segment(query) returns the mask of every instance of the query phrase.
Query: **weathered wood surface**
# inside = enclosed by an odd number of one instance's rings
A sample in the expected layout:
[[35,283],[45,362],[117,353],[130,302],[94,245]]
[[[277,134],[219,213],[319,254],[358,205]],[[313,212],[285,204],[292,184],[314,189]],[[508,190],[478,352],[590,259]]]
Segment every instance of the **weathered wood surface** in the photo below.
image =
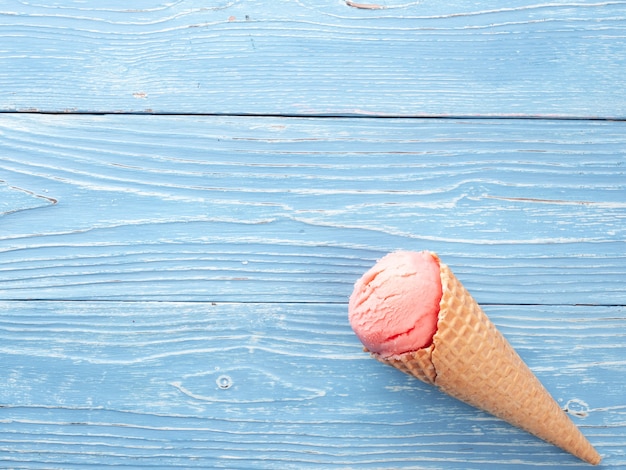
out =
[[550,116],[626,118],[626,1],[557,1],[548,3],[514,0],[503,6],[481,2],[460,2],[384,0],[372,3],[383,9],[360,9],[340,0],[259,2],[229,1],[205,2],[191,1],[159,2],[152,0],[108,0],[95,6],[81,1],[33,2],[11,0],[0,3],[0,110],[48,112],[128,112],[305,115],[474,116]]
[[450,264],[523,357],[603,455],[606,469],[626,466],[625,375],[626,300],[623,285],[626,274],[626,133],[622,122],[508,120],[308,119],[224,117],[0,115],[0,320],[0,465],[9,468],[88,468],[110,466],[137,468],[420,468],[585,468],[575,458],[366,357],[347,323],[347,299],[355,279],[386,251],[399,248],[436,250]]
[[[0,348],[4,377],[0,391],[0,464],[5,468],[322,468],[500,469],[505,468],[586,468],[572,457],[496,419],[460,403],[403,374],[368,358],[346,324],[345,304],[235,303],[101,302],[0,302]],[[606,467],[623,468],[624,460],[625,314],[624,307],[512,306],[487,306],[487,312],[587,436],[605,456]]]
[[0,299],[269,301],[346,301],[355,278],[391,248],[430,249],[439,252],[483,303],[624,305],[626,298],[623,283],[626,272],[626,123],[561,121],[509,121],[393,120],[381,125],[378,119],[280,119],[141,116],[30,116],[0,115],[0,134],[3,192],[19,192],[19,200],[29,196],[35,209],[17,212],[24,202],[6,207],[0,235]]
[[535,3],[517,0],[504,6],[473,2],[219,1],[98,1],[0,1],[0,216],[0,467],[9,469],[134,468],[406,468],[433,469],[586,468],[577,459],[368,358],[347,325],[347,302],[354,280],[380,256],[393,249],[430,249],[440,253],[604,458],[603,468],[626,468],[626,123],[613,120],[626,118],[626,1]]

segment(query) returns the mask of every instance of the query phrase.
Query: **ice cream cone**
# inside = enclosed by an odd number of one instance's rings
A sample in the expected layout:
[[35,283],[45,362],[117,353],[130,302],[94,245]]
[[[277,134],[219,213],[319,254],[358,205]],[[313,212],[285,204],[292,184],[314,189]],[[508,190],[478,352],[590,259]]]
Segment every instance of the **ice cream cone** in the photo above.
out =
[[436,386],[449,395],[492,414],[557,446],[585,461],[595,465],[600,462],[601,457],[539,381],[447,266],[440,262],[440,271],[443,295],[441,301],[436,333],[430,346],[397,356],[385,358],[377,353],[372,356],[384,363],[389,364],[425,382]]

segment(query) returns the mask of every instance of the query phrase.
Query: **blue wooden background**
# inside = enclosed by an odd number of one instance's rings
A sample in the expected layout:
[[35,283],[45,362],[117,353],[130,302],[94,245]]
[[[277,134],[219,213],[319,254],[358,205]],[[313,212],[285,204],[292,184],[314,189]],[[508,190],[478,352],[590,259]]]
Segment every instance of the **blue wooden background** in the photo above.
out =
[[503,7],[485,2],[382,1],[360,4],[342,1],[153,0],[85,2],[77,0],[0,1],[0,469],[164,468],[255,468],[420,469],[587,468],[570,455],[367,357],[347,323],[347,300],[355,280],[381,256],[394,249],[434,250],[449,264],[548,389],[604,457],[601,468],[626,468],[626,1],[534,3],[516,0]]

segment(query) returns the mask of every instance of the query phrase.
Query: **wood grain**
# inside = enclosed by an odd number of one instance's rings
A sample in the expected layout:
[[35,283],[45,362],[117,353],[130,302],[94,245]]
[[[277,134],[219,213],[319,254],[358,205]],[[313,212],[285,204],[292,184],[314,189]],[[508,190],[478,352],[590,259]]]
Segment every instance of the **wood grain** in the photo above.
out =
[[159,2],[152,0],[90,2],[2,1],[0,14],[0,467],[10,469],[177,468],[280,469],[325,468],[414,469],[588,468],[573,457],[367,357],[347,323],[347,301],[354,281],[384,253],[398,248],[437,251],[604,458],[603,468],[626,468],[626,291],[626,81],[626,0],[539,3],[517,0],[496,7],[484,3],[386,0],[351,2],[342,0],[258,2],[236,0]]
[[204,4],[188,1],[164,2],[146,1],[134,2],[131,10],[125,2],[111,1],[93,7],[82,2],[4,2],[0,10],[0,111],[38,112],[113,112],[287,115],[468,116],[556,116],[622,119],[626,117],[626,91],[622,73],[626,68],[626,1],[540,3],[518,0],[501,7],[472,2],[400,1],[371,2],[380,9],[360,9],[338,0],[274,2],[221,1]]
[[203,118],[132,116],[15,116],[0,116],[0,178],[9,184],[59,201],[33,210],[18,211],[0,218],[0,299],[31,299],[174,300],[272,302],[346,302],[355,279],[383,254],[396,248],[436,250],[482,303],[624,305],[626,218],[626,133],[622,122],[532,121],[394,120],[381,127],[378,120]]
[[16,212],[35,209],[48,206],[56,203],[57,201],[51,198],[31,192],[15,186],[11,186],[0,180],[0,216],[5,216]]
[[[194,303],[146,302],[0,302],[0,353],[3,365],[0,386],[0,460],[5,468],[131,467],[138,468],[392,468],[457,469],[526,468],[538,463],[547,468],[585,468],[577,460],[521,431],[443,395],[428,386],[368,357],[347,325],[345,304]],[[622,307],[593,307],[487,306],[486,311],[604,457],[606,466],[626,466],[624,408],[626,310]]]

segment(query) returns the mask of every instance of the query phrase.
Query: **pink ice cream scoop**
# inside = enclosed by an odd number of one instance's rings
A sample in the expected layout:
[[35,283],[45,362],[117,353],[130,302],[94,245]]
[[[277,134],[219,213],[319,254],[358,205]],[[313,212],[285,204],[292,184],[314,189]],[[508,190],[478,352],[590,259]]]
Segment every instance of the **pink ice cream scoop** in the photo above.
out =
[[356,282],[349,303],[349,320],[353,330],[367,349],[384,357],[395,356],[429,346],[436,331],[442,291],[438,258],[426,251],[419,252],[397,251],[387,255],[380,260]]

